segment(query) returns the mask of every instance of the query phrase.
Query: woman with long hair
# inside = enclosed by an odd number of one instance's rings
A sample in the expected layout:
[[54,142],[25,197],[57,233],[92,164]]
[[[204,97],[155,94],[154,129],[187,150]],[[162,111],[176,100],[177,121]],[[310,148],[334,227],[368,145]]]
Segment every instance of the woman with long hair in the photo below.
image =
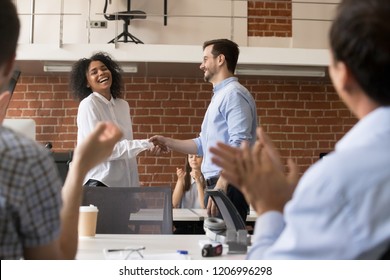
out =
[[200,169],[203,157],[196,155],[190,154],[186,157],[185,170],[177,167],[177,175],[178,179],[173,193],[173,208],[205,208],[204,199],[205,181]]
[[98,122],[103,121],[110,121],[118,125],[121,129],[124,135],[120,142],[116,144],[112,154],[107,160],[89,171],[85,179],[84,184],[88,186],[127,187],[138,187],[139,183],[138,168],[136,160],[136,155],[142,151],[152,149],[153,146],[148,139],[140,140],[133,140],[132,124],[128,102],[122,99],[122,88],[121,69],[117,63],[106,53],[99,52],[88,58],[83,58],[76,62],[73,66],[70,78],[70,86],[74,96],[80,101],[77,117],[77,124],[78,128],[77,141],[79,143],[91,132]]

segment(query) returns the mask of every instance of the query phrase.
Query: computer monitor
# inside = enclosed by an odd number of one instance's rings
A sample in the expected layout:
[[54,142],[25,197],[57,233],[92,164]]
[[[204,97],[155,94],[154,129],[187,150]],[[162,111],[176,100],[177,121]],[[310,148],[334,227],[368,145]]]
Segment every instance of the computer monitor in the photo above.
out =
[[36,140],[36,124],[34,120],[32,119],[4,119],[3,122],[3,126],[7,127],[33,140]]

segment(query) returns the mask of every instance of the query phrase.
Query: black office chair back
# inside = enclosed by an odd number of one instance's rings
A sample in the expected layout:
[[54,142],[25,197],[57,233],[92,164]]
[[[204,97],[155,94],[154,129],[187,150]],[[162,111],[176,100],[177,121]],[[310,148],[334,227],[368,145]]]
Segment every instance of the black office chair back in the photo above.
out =
[[83,198],[82,205],[88,205],[92,204],[98,207],[99,212],[98,216],[96,233],[105,234],[172,234],[172,192],[170,187],[136,187],[132,188],[128,187],[91,187],[83,186]]
[[70,152],[52,152],[51,154],[54,160],[58,171],[61,178],[64,183],[69,169],[69,165],[72,160],[73,155],[73,151],[68,151]]
[[236,231],[241,230],[246,230],[246,225],[235,207],[229,198],[222,191],[210,189],[206,191],[210,196],[215,203],[219,211],[220,212],[228,230],[232,230]]
[[123,28],[123,32],[107,43],[114,43],[115,41],[120,42],[132,42],[138,44],[140,43],[143,44],[143,42],[128,31],[128,24],[129,26],[131,20],[136,19],[146,19],[146,14],[144,11],[136,10],[131,10],[131,0],[127,0],[127,9],[126,11],[122,11],[112,14],[107,13],[108,4],[108,0],[105,0],[105,2],[103,12],[105,18],[110,21],[117,20],[122,20],[124,21]]
[[108,2],[108,0],[105,0],[105,2],[103,12],[105,18],[110,21],[115,20],[116,20],[116,18],[115,14],[107,14]]

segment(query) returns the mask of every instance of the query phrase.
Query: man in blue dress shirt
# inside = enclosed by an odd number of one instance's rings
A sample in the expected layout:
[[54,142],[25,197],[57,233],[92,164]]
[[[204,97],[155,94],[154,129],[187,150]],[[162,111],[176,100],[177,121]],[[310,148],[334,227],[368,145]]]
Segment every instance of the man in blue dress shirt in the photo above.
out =
[[[245,221],[249,209],[248,204],[241,192],[219,176],[221,169],[211,161],[211,155],[208,149],[213,146],[218,142],[222,142],[235,147],[239,147],[242,141],[247,141],[252,144],[256,139],[257,116],[255,102],[252,96],[246,88],[240,84],[234,74],[238,59],[239,53],[239,49],[236,43],[226,39],[218,39],[205,42],[203,46],[203,61],[199,67],[204,73],[204,80],[213,84],[213,95],[209,106],[206,112],[201,128],[200,136],[194,139],[182,140],[174,139],[161,136],[153,136],[151,139],[155,144],[176,151],[188,154],[195,154],[203,156],[203,160],[201,169],[206,181],[206,185],[208,189],[219,189],[225,192],[235,206],[241,217]],[[214,217],[217,213],[216,208],[209,197],[205,195],[205,205],[207,205],[208,213]]]
[[220,144],[211,150],[215,155],[212,161],[222,167],[224,176],[235,185],[239,186],[258,214],[252,241],[253,245],[248,254],[248,259],[372,259],[387,258],[390,241],[390,88],[389,84],[390,70],[390,0],[343,0],[340,5],[330,32],[331,57],[329,72],[334,86],[339,96],[359,121],[336,145],[335,150],[309,168],[298,183],[297,169],[293,161],[289,161],[290,172],[285,176],[281,170],[280,159],[269,138],[262,130],[258,129],[258,140],[252,149],[246,145],[240,149]]

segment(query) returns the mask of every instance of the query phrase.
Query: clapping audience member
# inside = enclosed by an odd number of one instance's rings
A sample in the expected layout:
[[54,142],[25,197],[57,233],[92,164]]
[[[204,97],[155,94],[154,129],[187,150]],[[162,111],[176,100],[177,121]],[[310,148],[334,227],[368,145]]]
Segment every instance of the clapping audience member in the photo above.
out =
[[204,202],[205,181],[200,169],[202,161],[202,157],[200,156],[190,154],[186,156],[185,170],[178,168],[176,173],[178,178],[173,194],[172,202],[174,208],[200,208],[205,209]]
[[[77,251],[79,207],[82,199],[82,182],[88,170],[109,156],[112,152],[114,146],[121,137],[122,133],[117,126],[109,123],[98,123],[91,133],[75,149],[72,164],[63,187],[62,182],[54,162],[48,150],[39,144],[0,125],[0,259],[74,259]],[[20,25],[14,4],[9,0],[1,0],[0,5],[0,31],[3,37],[3,42],[0,47],[0,88],[7,84],[13,68]],[[0,123],[3,121],[11,94],[7,91],[0,94]]]
[[389,81],[390,73],[390,0],[342,0],[339,6],[337,14],[330,31],[330,43],[331,59],[329,67],[330,76],[337,93],[351,111],[360,121],[336,144],[335,150],[309,168],[296,185],[298,179],[296,166],[290,159],[289,163],[290,171],[286,176],[282,171],[279,156],[268,137],[260,127],[257,132],[258,140],[252,149],[246,143],[240,148],[234,148],[221,143],[210,150],[214,153],[213,162],[223,168],[223,176],[240,189],[259,215],[252,240],[253,245],[248,254],[248,259],[374,259],[383,258],[390,245],[390,91]]

